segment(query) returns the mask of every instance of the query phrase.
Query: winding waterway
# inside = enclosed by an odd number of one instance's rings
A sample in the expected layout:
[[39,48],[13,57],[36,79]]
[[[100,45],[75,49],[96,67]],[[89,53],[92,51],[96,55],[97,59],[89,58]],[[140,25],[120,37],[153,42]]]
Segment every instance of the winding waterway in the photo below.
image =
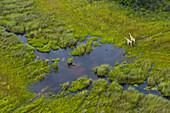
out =
[[[38,51],[35,48],[36,57],[37,55],[36,59],[40,59],[44,60],[49,59],[49,64],[51,65],[52,64],[51,59],[61,58],[58,64],[58,70],[57,74],[56,71],[52,68],[51,67],[49,73],[47,73],[46,78],[41,81],[40,82],[31,84],[30,88],[31,92],[36,93],[46,93],[50,91],[52,91],[55,93],[57,93],[62,90],[60,84],[64,83],[68,81],[71,83],[73,81],[82,76],[89,75],[87,76],[91,78],[94,80],[98,79],[97,75],[96,75],[92,72],[92,68],[98,65],[104,64],[108,64],[113,67],[115,63],[120,63],[123,61],[130,62],[135,59],[133,58],[128,58],[124,57],[125,52],[126,53],[124,49],[116,47],[112,44],[101,44],[101,46],[93,47],[93,51],[89,54],[86,54],[82,56],[72,56],[68,53],[74,50],[75,49],[67,48],[61,48],[58,50],[53,51],[52,49],[49,53],[42,53]],[[128,89],[128,87],[133,87],[140,92],[146,94],[152,93],[163,98],[166,98],[157,90],[148,90],[144,89],[148,86],[147,84],[147,80],[142,84],[140,84],[136,86],[132,85],[124,84],[122,85],[124,90]],[[26,44],[28,43],[26,38],[25,35],[17,34],[16,34],[19,39]],[[73,64],[74,65],[70,66],[67,64],[67,59],[71,57],[73,57]],[[107,79],[108,75],[104,78],[108,81],[108,83],[112,82]],[[87,42],[85,41],[83,42],[79,42],[76,44],[81,44]],[[86,39],[90,39],[92,36],[89,35]],[[87,90],[91,90],[92,86],[90,86]],[[1,27],[7,32],[4,27]],[[153,66],[152,67],[150,71],[152,70]],[[99,41],[100,40],[96,41],[99,42]]]

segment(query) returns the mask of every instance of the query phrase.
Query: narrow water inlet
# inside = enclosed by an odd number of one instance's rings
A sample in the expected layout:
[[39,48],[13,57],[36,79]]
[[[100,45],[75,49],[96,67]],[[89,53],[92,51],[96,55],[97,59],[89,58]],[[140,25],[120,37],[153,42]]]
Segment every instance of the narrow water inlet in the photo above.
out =
[[[61,58],[58,64],[58,70],[57,74],[56,71],[52,68],[49,69],[51,70],[47,74],[44,80],[40,81],[41,82],[31,84],[30,88],[31,92],[39,94],[40,92],[45,93],[51,91],[51,90],[57,93],[62,90],[60,84],[62,84],[68,81],[71,83],[73,81],[82,76],[88,75],[88,77],[94,79],[92,80],[96,80],[99,78],[92,71],[93,67],[103,64],[108,64],[113,67],[115,63],[120,63],[123,61],[127,61],[127,63],[134,59],[132,58],[128,58],[124,57],[125,52],[126,53],[124,49],[116,47],[112,44],[101,44],[101,46],[93,47],[93,51],[89,54],[86,54],[82,56],[72,56],[68,54],[70,52],[75,50],[67,47],[66,49],[61,48],[58,50],[53,51],[52,49],[49,53],[42,53],[38,51],[35,48],[35,52],[38,60],[40,59],[44,60],[49,59],[49,64],[51,65],[52,64],[51,59]],[[148,94],[150,93],[163,97],[163,94],[159,93],[159,91],[155,90],[147,90],[143,89],[148,86],[147,83],[147,79],[144,83],[137,86],[125,84],[123,87],[124,90],[128,89],[128,87],[133,87],[137,90],[142,93]],[[26,38],[25,35],[17,34],[16,34],[19,39],[26,44],[28,43]],[[67,63],[67,59],[71,57],[73,57],[73,62],[74,64],[71,68]],[[89,35],[86,39],[90,39],[92,36]],[[92,86],[92,85],[86,89],[91,90]],[[86,42],[78,42],[78,44],[81,44]],[[1,27],[7,32],[4,27]],[[99,41],[100,40],[96,41],[99,42]]]

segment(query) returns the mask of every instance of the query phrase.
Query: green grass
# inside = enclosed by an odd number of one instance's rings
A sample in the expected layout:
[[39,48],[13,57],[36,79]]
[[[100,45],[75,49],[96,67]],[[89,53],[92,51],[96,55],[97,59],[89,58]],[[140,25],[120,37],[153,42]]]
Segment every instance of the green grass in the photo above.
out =
[[45,53],[49,53],[51,50],[49,42],[48,44],[42,47],[43,48],[37,47],[36,49],[40,52]]
[[57,42],[56,41],[52,41],[50,45],[50,48],[53,50],[58,50],[59,48],[59,46],[57,46]]
[[[170,109],[169,105],[170,107],[170,102],[168,100],[164,100],[159,97],[159,98],[154,95],[150,94],[146,96],[139,102],[139,107],[141,108],[140,111],[143,112],[154,112],[152,113],[156,112],[154,113],[159,112],[167,112],[168,113],[170,111],[169,107]],[[157,107],[158,106],[160,107]]]
[[73,57],[72,57],[68,59],[67,62],[69,65],[72,64]]
[[58,62],[59,60],[57,59],[59,58],[55,59],[54,63],[51,65],[57,72],[58,70]]
[[95,42],[93,43],[94,47],[101,45],[97,42]]
[[152,62],[148,60],[144,61],[144,59],[139,59],[141,60],[136,60],[136,62],[135,63],[127,64],[121,63],[123,64],[118,65],[118,63],[116,63],[116,65],[111,71],[110,69],[109,75],[109,79],[113,81],[115,80],[119,82],[119,83],[123,83],[126,84],[126,83],[130,84],[134,84],[138,83],[138,84],[142,83],[146,80],[147,76],[147,74],[148,74],[151,67]]
[[31,93],[27,91],[27,86],[31,83],[39,81],[43,79],[45,75],[49,70],[49,65],[42,61],[43,60],[39,60],[33,61],[36,57],[35,53],[33,48],[27,44],[22,44],[16,36],[9,33],[4,33],[4,32],[1,28],[0,33],[0,47],[1,45],[0,52],[1,52],[0,57],[0,68],[2,69],[0,73],[0,84],[1,82],[0,89],[0,100],[1,102],[0,107],[0,111],[3,112],[10,112],[14,110],[20,106],[24,103],[29,101],[35,97],[37,95]]
[[93,52],[93,45],[92,47],[93,40],[91,40],[92,38],[91,39],[87,41],[86,46],[86,53],[89,54],[92,50]]
[[83,89],[89,87],[92,82],[92,80],[90,77],[89,79],[85,76],[86,77],[81,77],[77,79],[77,80],[72,82],[69,89],[67,89],[71,92],[75,92]]
[[107,64],[102,64],[102,65],[94,67],[93,70],[93,72],[97,74],[99,77],[103,77],[106,76],[106,75],[109,71],[109,65]]
[[62,90],[65,91],[67,90],[69,86],[69,82],[65,82],[67,83],[61,84],[59,85],[62,86]]
[[96,81],[93,81],[92,86],[93,87],[92,90],[88,96],[85,102],[82,106],[78,111],[79,112],[90,112],[88,113],[93,112],[95,112],[98,100],[99,100],[101,94],[105,91],[108,86],[106,81],[104,79],[100,79]]
[[[132,9],[128,7],[122,6],[116,2],[94,1],[90,3],[84,0],[36,0],[29,0],[25,1],[17,0],[0,0],[0,25],[5,27],[10,31],[19,33],[23,33],[24,30],[28,39],[28,43],[42,51],[57,50],[59,45],[61,47],[75,46],[78,40],[83,41],[87,35],[103,37],[100,41],[102,43],[109,43],[114,44],[118,47],[123,47],[126,51],[126,57],[136,57],[137,59],[128,64],[124,64],[124,63],[117,65],[109,72],[109,78],[113,81],[109,86],[105,80],[101,79],[92,82],[92,90],[89,94],[86,90],[74,95],[67,95],[68,92],[61,93],[59,97],[53,94],[54,98],[46,96],[35,100],[36,95],[27,91],[27,87],[32,83],[43,79],[45,74],[49,71],[50,66],[41,60],[33,61],[36,57],[34,49],[27,44],[23,44],[16,36],[10,33],[5,33],[1,28],[0,31],[0,94],[0,112],[74,112],[122,112],[136,112],[137,110],[134,106],[139,105],[140,112],[169,112],[169,101],[152,95],[145,95],[138,92],[131,88],[126,91],[122,91],[122,87],[118,83],[132,84],[143,83],[147,77],[146,75],[150,68],[151,64],[155,64],[153,69],[148,76],[148,84],[153,87],[156,84],[158,84],[158,88],[165,96],[169,97],[169,76],[170,58],[169,45],[170,37],[169,27],[170,23],[168,18],[170,14],[169,12],[160,11],[151,13],[143,12],[143,9],[137,13]],[[92,51],[91,41],[88,41],[89,45],[79,45],[72,54],[80,56],[91,51]],[[135,47],[128,47],[123,37],[129,37],[128,32],[136,39],[136,43]],[[58,66],[58,60],[56,60],[52,66],[57,70]],[[93,41],[98,39],[94,38]]]
[[80,56],[84,55],[84,54],[86,51],[86,44],[80,44],[82,45],[78,44],[77,48],[73,51],[72,50],[69,54],[73,55],[74,56]]

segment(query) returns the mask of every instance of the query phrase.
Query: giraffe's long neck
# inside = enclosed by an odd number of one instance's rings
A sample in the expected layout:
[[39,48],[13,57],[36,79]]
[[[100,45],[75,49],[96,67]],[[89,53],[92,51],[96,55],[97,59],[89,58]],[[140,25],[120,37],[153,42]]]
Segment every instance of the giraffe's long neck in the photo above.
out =
[[131,41],[125,37],[124,37],[127,41]]
[[135,40],[130,33],[131,40],[135,41]]

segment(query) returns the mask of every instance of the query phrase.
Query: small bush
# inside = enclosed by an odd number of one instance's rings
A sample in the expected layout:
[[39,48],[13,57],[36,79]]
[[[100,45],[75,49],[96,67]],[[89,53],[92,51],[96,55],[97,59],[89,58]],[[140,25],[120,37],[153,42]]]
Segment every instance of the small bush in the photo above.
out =
[[86,53],[88,54],[93,50],[93,46],[92,45],[93,41],[89,40],[86,44]]
[[40,81],[43,80],[45,78],[45,74],[42,74],[40,75],[35,79]]
[[69,65],[72,64],[73,56],[71,59],[70,57],[67,61],[67,62]]
[[94,47],[101,45],[97,42],[95,42],[93,43]]
[[71,55],[76,56],[82,56],[86,51],[86,45],[84,44],[79,45],[81,44],[79,44],[77,48],[78,49],[74,49],[76,50],[70,52]]
[[39,52],[48,53],[51,51],[51,47],[50,49],[49,45],[45,45],[44,47],[40,48],[41,47],[36,48]]
[[109,69],[109,65],[107,64],[104,64],[100,65],[98,68],[98,66],[93,68],[93,72],[96,73],[97,73],[97,75],[101,77],[106,76],[107,72],[108,74]]
[[55,62],[50,66],[54,67],[54,68],[57,72],[58,68],[58,60],[56,58]]
[[59,43],[59,46],[64,47],[70,47],[74,45],[76,45],[76,44],[78,40],[79,39],[76,39],[72,33],[65,33],[60,37],[59,41],[58,45]]
[[53,41],[50,43],[50,48],[53,50],[58,50],[59,48],[59,46],[57,46],[57,42]]
[[92,82],[92,81],[91,77],[89,80],[87,77],[82,77],[78,78],[75,82],[74,80],[70,86],[72,88],[69,88],[69,91],[74,92],[79,90],[83,90],[81,89],[89,87]]

